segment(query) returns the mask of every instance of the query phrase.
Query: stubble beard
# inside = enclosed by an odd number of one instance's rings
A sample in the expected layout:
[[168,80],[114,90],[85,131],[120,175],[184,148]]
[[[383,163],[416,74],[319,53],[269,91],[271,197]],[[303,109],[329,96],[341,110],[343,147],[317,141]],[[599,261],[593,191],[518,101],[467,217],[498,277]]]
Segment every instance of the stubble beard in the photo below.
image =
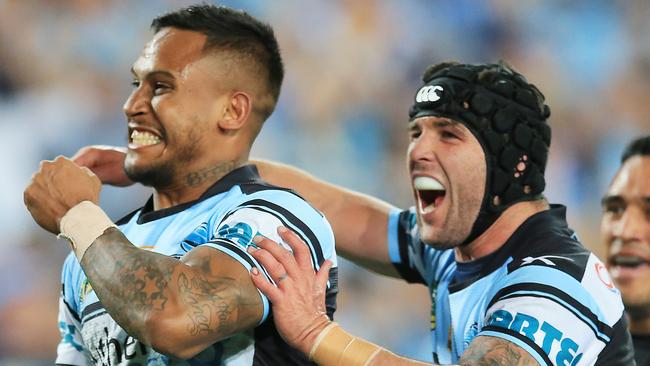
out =
[[[445,222],[441,229],[438,229],[438,233],[434,233],[433,238],[423,238],[422,240],[427,244],[438,250],[444,250],[451,249],[458,246],[463,241],[458,238],[461,236],[458,232],[458,229],[453,227],[448,227],[448,222]],[[418,217],[418,224],[420,227],[420,232],[428,231],[424,228],[424,224],[422,219]]]
[[182,181],[181,177],[177,176],[178,171],[177,167],[190,163],[194,159],[195,149],[191,146],[183,149],[173,158],[162,162],[154,163],[144,167],[137,167],[129,163],[132,158],[130,150],[127,154],[124,164],[124,170],[127,176],[131,181],[139,183],[145,186],[157,188],[171,187],[175,180]]

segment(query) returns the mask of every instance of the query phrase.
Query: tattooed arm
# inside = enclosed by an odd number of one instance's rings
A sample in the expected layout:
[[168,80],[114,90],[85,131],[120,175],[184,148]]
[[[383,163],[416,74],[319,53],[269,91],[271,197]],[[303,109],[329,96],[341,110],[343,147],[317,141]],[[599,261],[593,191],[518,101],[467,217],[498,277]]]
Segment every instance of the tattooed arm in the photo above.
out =
[[[506,340],[494,337],[484,336],[479,336],[473,340],[469,347],[460,358],[459,365],[464,366],[537,366],[537,361],[527,352],[513,343]],[[407,359],[396,355],[386,350],[383,350],[367,365],[372,366],[405,366],[426,365],[421,362]]]
[[102,304],[110,315],[131,335],[162,353],[184,359],[190,358],[212,344],[233,334],[255,326],[262,319],[263,308],[262,301],[245,268],[232,258],[212,248],[206,247],[197,247],[183,257],[180,261],[164,255],[139,249],[132,245],[118,229],[110,228],[86,251],[81,264]]
[[515,366],[534,365],[538,365],[537,361],[525,350],[511,342],[500,338],[487,336],[479,336],[474,339],[468,348],[461,357],[460,361],[460,365],[494,366],[501,365]]

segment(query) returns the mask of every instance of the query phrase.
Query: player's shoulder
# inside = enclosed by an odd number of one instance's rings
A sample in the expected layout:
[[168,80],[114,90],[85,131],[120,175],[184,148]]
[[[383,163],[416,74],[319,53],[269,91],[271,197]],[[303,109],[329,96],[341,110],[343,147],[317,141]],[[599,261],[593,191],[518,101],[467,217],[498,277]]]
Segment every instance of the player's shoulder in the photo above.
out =
[[588,313],[596,315],[601,321],[611,326],[619,320],[623,312],[623,306],[619,290],[615,287],[603,262],[594,254],[582,246],[577,238],[560,235],[555,237],[550,237],[548,242],[529,243],[535,247],[525,251],[520,251],[507,266],[507,273],[500,287],[498,298],[506,296],[513,297],[533,294],[540,297],[551,298],[568,306],[577,309],[582,313]]
[[303,217],[324,218],[324,215],[301,196],[293,190],[273,185],[262,180],[242,183],[238,185],[242,194],[238,199],[237,206],[256,207],[262,210],[266,209],[275,212],[280,212],[284,214],[293,214]]

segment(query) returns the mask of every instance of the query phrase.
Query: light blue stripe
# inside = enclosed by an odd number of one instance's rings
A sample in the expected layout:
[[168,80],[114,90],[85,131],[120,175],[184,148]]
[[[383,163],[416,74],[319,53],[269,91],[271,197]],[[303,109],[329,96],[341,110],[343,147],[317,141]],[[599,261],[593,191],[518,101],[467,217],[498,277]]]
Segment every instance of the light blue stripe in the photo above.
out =
[[521,283],[535,283],[550,286],[560,290],[573,298],[579,303],[590,309],[597,317],[602,322],[610,326],[614,325],[608,323],[599,305],[588,291],[574,278],[558,269],[534,265],[527,265],[518,269],[506,277],[504,283],[494,287],[496,289],[500,289]]
[[396,208],[391,210],[389,214],[388,223],[388,246],[389,256],[392,263],[402,263],[399,252],[398,233],[398,226],[399,216],[402,211]]
[[513,343],[525,350],[537,361],[540,366],[546,366],[546,363],[541,355],[526,343],[518,338],[512,336],[507,334],[493,331],[480,331],[477,336],[490,336],[504,339]]
[[610,341],[610,338],[605,334],[599,331],[597,326],[593,322],[592,320],[587,317],[583,314],[577,309],[563,300],[551,294],[545,292],[537,291],[517,291],[507,295],[506,296],[507,299],[511,294],[521,294],[528,295],[528,294],[535,295],[543,295],[551,298],[555,301],[565,306],[570,309],[573,313],[581,319],[589,326],[591,327],[593,331],[601,337],[605,339],[606,343]]
[[[252,268],[252,266],[237,253],[223,246],[218,245],[211,243],[202,244],[211,247],[224,253],[235,259],[246,268],[249,273]],[[267,319],[270,307],[268,298],[257,288],[263,303],[263,315],[258,325],[262,324],[266,319]],[[263,268],[255,260],[255,262],[261,270],[270,281],[270,278]]]

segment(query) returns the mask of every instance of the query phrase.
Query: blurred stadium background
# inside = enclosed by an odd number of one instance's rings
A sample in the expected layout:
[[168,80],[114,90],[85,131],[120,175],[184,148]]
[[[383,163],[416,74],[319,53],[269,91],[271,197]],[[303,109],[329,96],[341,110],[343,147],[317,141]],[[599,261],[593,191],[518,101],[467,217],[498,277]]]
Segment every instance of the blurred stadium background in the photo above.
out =
[[[601,196],[617,166],[621,147],[632,137],[650,131],[650,3],[646,0],[554,0],[542,1],[470,0],[222,1],[222,4],[246,10],[272,24],[279,39],[287,70],[279,106],[259,138],[253,155],[294,164],[330,181],[377,196],[404,208],[412,203],[405,166],[407,112],[421,73],[428,64],[450,59],[471,62],[509,61],[543,91],[552,110],[553,139],[547,175],[547,197],[568,206],[569,221],[589,247],[602,254],[598,232]],[[66,244],[45,233],[34,224],[22,204],[22,191],[41,160],[70,154],[86,144],[125,144],[126,132],[121,106],[130,91],[130,66],[151,34],[148,27],[153,16],[190,3],[186,1],[0,0],[0,153],[2,157],[0,229],[2,255],[0,259],[0,365],[51,365],[58,340],[56,317],[60,267],[68,250]],[[372,275],[346,262],[341,267],[341,289],[337,318],[347,329],[407,356],[430,360],[428,291]],[[104,189],[101,205],[116,219],[140,205],[150,192],[144,187]]]

